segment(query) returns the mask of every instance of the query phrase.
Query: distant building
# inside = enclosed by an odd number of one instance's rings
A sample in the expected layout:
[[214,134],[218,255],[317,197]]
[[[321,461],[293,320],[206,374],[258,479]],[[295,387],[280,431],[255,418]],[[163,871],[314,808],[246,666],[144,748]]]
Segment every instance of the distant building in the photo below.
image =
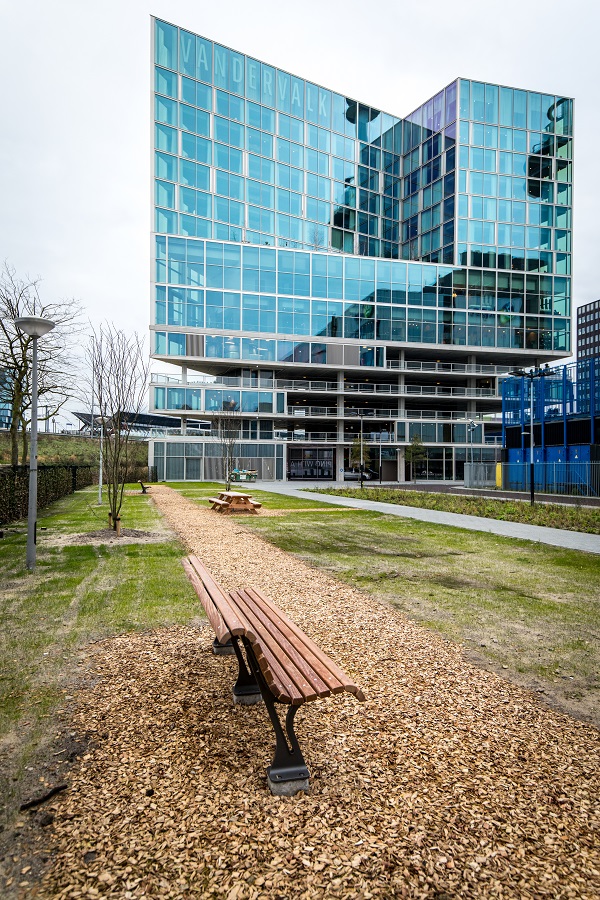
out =
[[580,306],[577,310],[576,353],[578,359],[586,359],[600,357],[600,299]]
[[522,491],[529,489],[531,394],[533,389],[533,425],[535,477],[535,490],[553,493],[573,493],[596,496],[600,495],[600,356],[553,367],[534,379],[518,376],[505,379],[502,384],[503,404],[503,487]]
[[9,429],[11,422],[11,407],[9,397],[9,381],[8,376],[5,370],[0,369],[0,429]]
[[[384,479],[405,479],[404,449],[417,435],[428,453],[417,469],[419,478],[463,480],[466,455],[476,463],[500,457],[500,379],[515,366],[535,366],[567,356],[571,349],[571,238],[573,101],[568,98],[456,78],[407,116],[399,117],[317,85],[156,18],[153,22],[154,110],[154,218],[151,335],[152,358],[181,367],[181,377],[150,386],[150,412],[215,421],[239,412],[239,465],[259,472],[259,478],[342,480],[349,467],[351,446],[361,432],[367,444],[367,466],[381,469]],[[208,479],[224,476],[216,437],[183,436],[151,441],[150,456],[162,479],[181,478],[183,459],[200,460],[189,470]],[[213,383],[194,383],[194,372],[215,376]]]

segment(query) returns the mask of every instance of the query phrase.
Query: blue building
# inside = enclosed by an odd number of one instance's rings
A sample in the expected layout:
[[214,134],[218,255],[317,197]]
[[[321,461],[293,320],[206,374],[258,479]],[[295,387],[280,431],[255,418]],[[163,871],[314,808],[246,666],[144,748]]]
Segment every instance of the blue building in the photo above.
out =
[[508,489],[529,490],[531,440],[530,425],[533,419],[533,451],[535,490],[553,493],[576,493],[596,496],[600,494],[600,358],[592,358],[543,370],[536,378],[510,377],[502,382],[503,436],[504,455],[503,486]]
[[[225,418],[237,418],[239,466],[258,470],[259,477],[343,479],[353,441],[362,432],[372,468],[381,466],[384,479],[404,479],[404,448],[417,434],[428,449],[420,477],[462,479],[465,459],[495,460],[501,448],[501,400],[498,380],[512,368],[556,360],[570,353],[572,154],[573,103],[569,98],[458,79],[404,118],[383,112],[160,20],[153,20],[154,74],[154,210],[152,312],[153,358],[181,367],[181,377],[155,376],[150,398],[151,411],[213,421],[216,433]],[[219,436],[202,440],[183,434],[179,440],[152,442],[151,460],[166,479],[223,477]]]
[[11,421],[11,393],[9,389],[9,378],[6,370],[0,368],[0,429],[9,429]]

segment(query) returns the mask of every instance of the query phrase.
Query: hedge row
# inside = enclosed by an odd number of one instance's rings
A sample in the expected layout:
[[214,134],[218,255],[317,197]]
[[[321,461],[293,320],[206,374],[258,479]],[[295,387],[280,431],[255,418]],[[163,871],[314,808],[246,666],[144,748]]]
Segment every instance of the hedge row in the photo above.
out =
[[[83,465],[38,465],[38,492],[37,503],[38,509],[46,507],[55,501],[77,490],[93,483],[95,467]],[[8,466],[0,468],[0,526],[25,518],[28,512],[29,467],[25,466]]]

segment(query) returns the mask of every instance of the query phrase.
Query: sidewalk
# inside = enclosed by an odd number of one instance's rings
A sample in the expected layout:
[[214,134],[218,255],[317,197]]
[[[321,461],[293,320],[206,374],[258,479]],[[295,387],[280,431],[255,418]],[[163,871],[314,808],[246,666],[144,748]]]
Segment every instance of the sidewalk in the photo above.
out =
[[467,515],[346,497],[323,494],[315,495],[310,489],[326,486],[321,482],[303,482],[301,489],[294,484],[278,482],[256,482],[256,489],[303,498],[307,500],[317,500],[335,505],[362,509],[448,526],[489,533],[512,538],[533,541],[564,548],[600,554],[600,535],[595,535]]

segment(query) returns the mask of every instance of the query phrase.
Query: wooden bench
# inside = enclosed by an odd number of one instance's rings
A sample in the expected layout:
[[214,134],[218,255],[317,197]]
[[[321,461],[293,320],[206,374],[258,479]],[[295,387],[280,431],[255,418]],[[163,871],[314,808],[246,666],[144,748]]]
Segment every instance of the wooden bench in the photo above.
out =
[[220,512],[230,508],[230,503],[226,501],[222,500],[218,498],[209,498],[208,502],[212,504],[211,509],[216,510]]
[[[365,698],[361,690],[310,638],[258,589],[248,587],[225,592],[197,557],[191,556],[183,560],[185,570],[198,595],[216,635],[213,650],[218,653],[232,652],[227,648],[232,647],[238,662],[238,676],[233,688],[233,702],[249,704],[264,700],[275,734],[276,744],[272,765],[267,768],[267,780],[271,793],[289,795],[308,789],[309,773],[294,730],[294,719],[300,705],[345,691],[351,692],[362,702]],[[280,719],[275,704],[283,704],[289,706],[283,723]]]
[[149,490],[149,486],[146,486],[141,480],[137,482],[140,484],[142,490],[142,494],[147,494]]

